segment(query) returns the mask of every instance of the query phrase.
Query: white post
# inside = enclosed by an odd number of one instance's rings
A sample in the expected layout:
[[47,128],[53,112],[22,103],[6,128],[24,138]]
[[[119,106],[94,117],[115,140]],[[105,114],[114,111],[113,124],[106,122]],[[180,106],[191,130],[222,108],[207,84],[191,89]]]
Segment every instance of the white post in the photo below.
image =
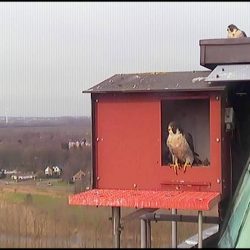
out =
[[113,234],[113,248],[120,248],[120,207],[112,207],[112,218]]
[[202,211],[198,211],[198,248],[202,248]]
[[147,246],[147,235],[146,228],[147,230],[146,225],[146,220],[142,219],[141,219],[141,248],[146,248]]
[[[172,248],[177,248],[177,223],[176,221],[172,221],[171,226],[172,224]],[[172,209],[171,212],[172,215],[176,215],[177,213],[177,209]]]

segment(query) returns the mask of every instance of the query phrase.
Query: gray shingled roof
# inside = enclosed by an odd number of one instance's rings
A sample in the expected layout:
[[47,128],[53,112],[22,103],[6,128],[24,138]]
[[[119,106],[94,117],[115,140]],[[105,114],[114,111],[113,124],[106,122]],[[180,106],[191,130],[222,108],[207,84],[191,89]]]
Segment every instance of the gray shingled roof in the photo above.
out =
[[119,92],[157,92],[180,91],[205,91],[224,90],[226,86],[222,84],[218,85],[213,85],[208,82],[204,81],[207,76],[212,72],[210,71],[193,71],[189,72],[161,72],[149,73],[127,74],[117,74],[86,90],[82,93],[96,93]]

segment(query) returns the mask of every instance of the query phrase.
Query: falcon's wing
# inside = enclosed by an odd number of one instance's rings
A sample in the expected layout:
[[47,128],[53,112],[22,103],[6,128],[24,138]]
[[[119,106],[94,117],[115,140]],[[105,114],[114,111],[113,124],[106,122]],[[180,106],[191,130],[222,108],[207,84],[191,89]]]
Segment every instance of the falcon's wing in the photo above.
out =
[[201,163],[202,165],[202,161],[198,158],[199,156],[199,154],[194,151],[193,139],[191,134],[189,133],[184,134],[185,137],[187,142],[188,143],[190,148],[193,153],[194,157],[194,164],[200,165]]
[[195,153],[194,150],[193,139],[191,134],[189,133],[184,133],[184,136],[192,152]]
[[246,37],[248,36],[246,34],[243,30],[242,32],[243,36]]

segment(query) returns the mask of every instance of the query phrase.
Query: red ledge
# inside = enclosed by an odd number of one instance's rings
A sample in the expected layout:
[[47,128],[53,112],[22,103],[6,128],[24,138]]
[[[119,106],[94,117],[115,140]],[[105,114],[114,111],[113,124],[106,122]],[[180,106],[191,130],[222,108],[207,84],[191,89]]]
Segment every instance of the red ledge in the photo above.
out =
[[69,205],[96,206],[124,207],[141,208],[154,208],[171,209],[171,208],[187,210],[209,210],[220,201],[220,193],[216,192],[204,192],[196,191],[198,192],[186,191],[156,191],[134,190],[123,190],[101,189],[93,189],[88,191],[77,194],[71,195],[69,197]]

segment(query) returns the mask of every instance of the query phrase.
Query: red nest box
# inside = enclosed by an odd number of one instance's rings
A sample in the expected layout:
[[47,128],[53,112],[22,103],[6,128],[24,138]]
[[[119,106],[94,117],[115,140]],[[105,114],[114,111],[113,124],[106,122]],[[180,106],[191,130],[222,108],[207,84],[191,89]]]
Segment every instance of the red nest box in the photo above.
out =
[[[210,71],[194,72],[149,73],[137,74],[125,74],[115,75],[85,92],[91,93],[92,107],[93,153],[93,188],[105,190],[131,190],[154,191],[191,191],[214,192],[222,194],[226,193],[231,185],[226,185],[230,179],[229,173],[230,163],[224,164],[227,158],[223,159],[223,152],[228,154],[225,124],[223,118],[226,104],[225,95],[225,85],[211,86],[205,80]],[[171,166],[166,140],[168,135],[167,126],[171,120],[178,121],[186,131],[192,135],[195,149],[202,161],[200,165],[190,167],[184,172],[182,168],[175,172]]]
[[[154,190],[174,190],[213,191],[222,193],[226,187],[225,183],[227,170],[223,174],[222,163],[222,152],[226,151],[225,145],[224,124],[222,120],[225,105],[224,86],[211,87],[205,80],[209,72],[177,72],[175,73],[154,73],[138,74],[116,75],[98,85],[91,90],[92,96],[93,120],[93,164],[93,187],[99,189],[117,189]],[[168,149],[166,145],[166,139],[168,135],[167,129],[168,123],[173,120],[178,121],[186,131],[190,132],[193,138],[195,150],[199,155],[202,161],[201,165],[188,168],[185,173],[181,168],[176,174],[170,166],[171,162],[168,156]]]

